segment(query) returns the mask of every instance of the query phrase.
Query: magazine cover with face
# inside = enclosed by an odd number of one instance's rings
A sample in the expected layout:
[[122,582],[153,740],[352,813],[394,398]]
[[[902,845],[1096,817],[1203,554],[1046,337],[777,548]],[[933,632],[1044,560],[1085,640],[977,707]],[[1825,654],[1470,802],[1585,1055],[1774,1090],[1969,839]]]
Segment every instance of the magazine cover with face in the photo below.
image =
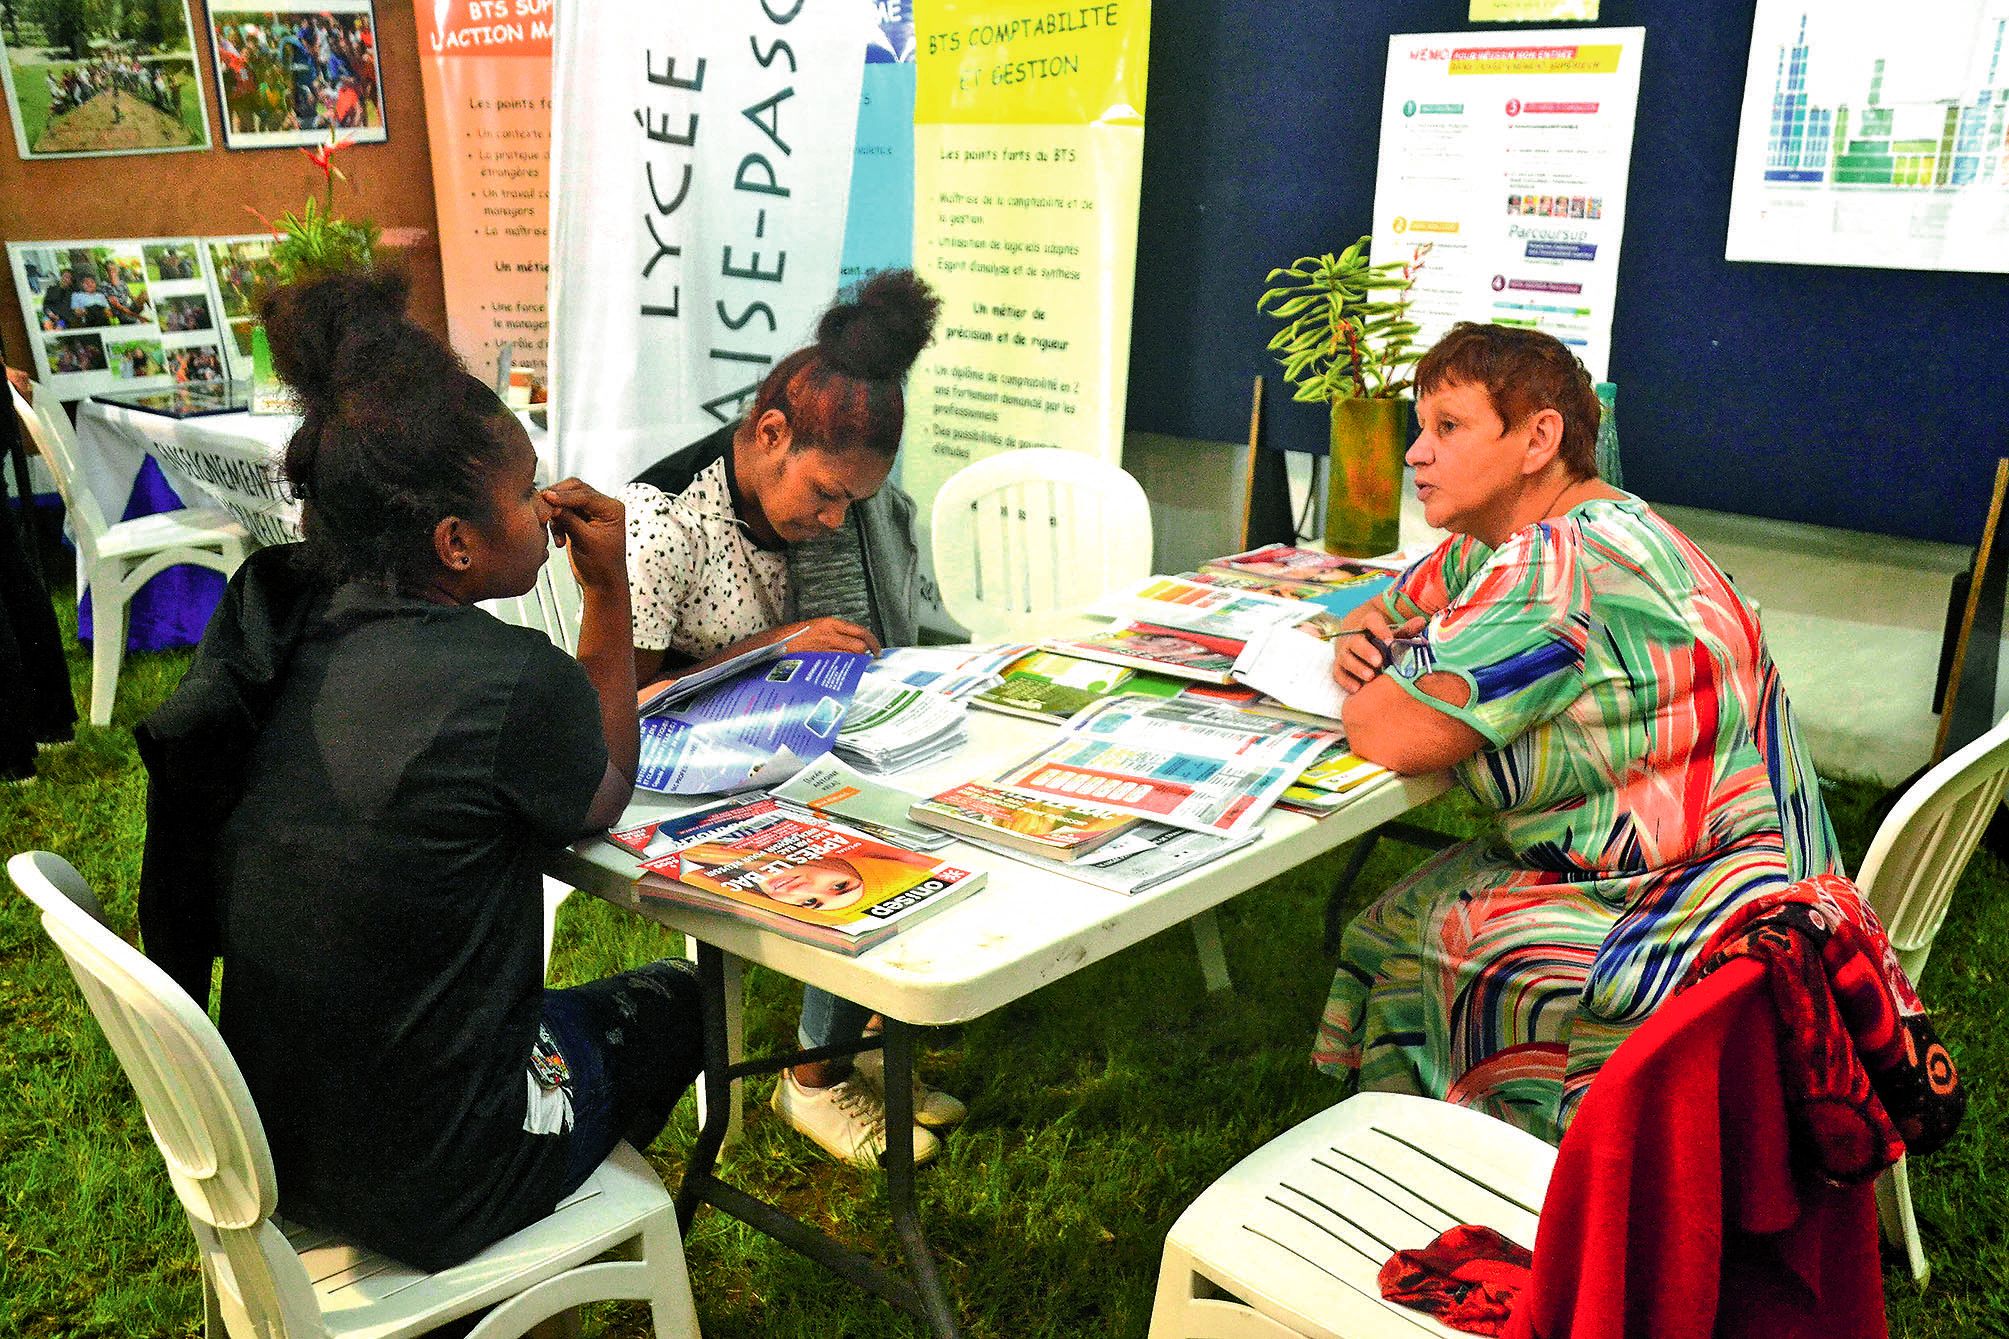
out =
[[611,833],[608,838],[639,856],[639,892],[749,919],[791,935],[845,951],[858,952],[982,886],[985,874],[795,814],[763,795],[749,802],[733,802]]

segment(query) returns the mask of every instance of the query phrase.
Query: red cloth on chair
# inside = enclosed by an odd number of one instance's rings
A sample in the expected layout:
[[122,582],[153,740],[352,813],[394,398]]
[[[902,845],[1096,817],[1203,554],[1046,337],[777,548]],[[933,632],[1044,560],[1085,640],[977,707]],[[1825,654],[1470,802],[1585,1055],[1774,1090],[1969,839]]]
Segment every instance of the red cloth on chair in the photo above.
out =
[[1843,1187],[1795,1175],[1774,1008],[1759,961],[1733,960],[1665,1004],[1613,1057],[1590,1090],[1563,1142],[1541,1214],[1531,1278],[1505,1330],[1510,1339],[1705,1339],[1712,1335],[1755,1339],[1880,1339],[1886,1332],[1872,1188],[1867,1183]]

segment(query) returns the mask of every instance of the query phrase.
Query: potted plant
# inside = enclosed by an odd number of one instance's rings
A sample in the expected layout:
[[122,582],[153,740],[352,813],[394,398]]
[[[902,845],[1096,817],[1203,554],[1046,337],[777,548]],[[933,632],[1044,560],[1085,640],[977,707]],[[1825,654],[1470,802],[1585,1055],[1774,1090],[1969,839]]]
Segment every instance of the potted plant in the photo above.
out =
[[1364,235],[1338,255],[1307,256],[1269,273],[1257,309],[1286,322],[1269,342],[1298,401],[1329,401],[1331,413],[1326,544],[1331,551],[1350,556],[1372,556],[1396,549],[1403,459],[1406,443],[1411,380],[1406,371],[1421,357],[1413,342],[1419,326],[1407,317],[1411,294],[1430,244],[1417,245],[1407,260],[1370,264],[1370,238]]
[[[337,152],[351,145],[332,130],[328,145],[300,150],[324,175],[325,189],[319,201],[311,194],[300,211],[284,211],[275,220],[251,210],[275,237],[269,255],[269,268],[253,298],[253,311],[261,310],[266,297],[278,288],[377,266],[382,230],[371,220],[352,221],[338,216],[334,207],[334,182],[349,179],[333,161]],[[253,364],[252,413],[293,413],[293,406],[273,373],[263,325],[260,321],[250,329]]]

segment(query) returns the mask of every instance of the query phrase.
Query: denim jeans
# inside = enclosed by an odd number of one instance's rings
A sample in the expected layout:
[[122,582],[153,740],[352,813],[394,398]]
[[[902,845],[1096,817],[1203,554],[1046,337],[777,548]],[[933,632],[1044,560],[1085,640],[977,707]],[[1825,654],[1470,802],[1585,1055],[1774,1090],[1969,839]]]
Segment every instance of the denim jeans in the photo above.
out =
[[579,1187],[623,1138],[640,1151],[655,1139],[683,1093],[702,1070],[700,991],[692,963],[667,959],[599,981],[544,993],[542,1020],[565,1059],[573,1114],[560,1199]]
[[857,1040],[863,1036],[873,1011],[813,986],[805,986],[797,1038],[804,1048],[814,1048]]

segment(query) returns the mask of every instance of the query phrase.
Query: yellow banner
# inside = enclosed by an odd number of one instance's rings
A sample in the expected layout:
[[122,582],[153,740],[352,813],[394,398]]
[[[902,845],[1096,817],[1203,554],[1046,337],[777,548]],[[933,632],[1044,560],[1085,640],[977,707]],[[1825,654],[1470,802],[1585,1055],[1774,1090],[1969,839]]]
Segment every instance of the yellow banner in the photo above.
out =
[[1006,0],[924,0],[916,6],[915,265],[944,301],[937,336],[910,379],[901,482],[922,504],[923,519],[941,482],[974,460],[1019,447],[1062,447],[1116,462],[1120,458],[1127,378],[1150,4],[1145,0],[1122,0],[1071,8],[1038,8]]
[[1067,8],[1002,3],[998,0],[922,0],[915,7],[918,72],[915,124],[1142,124],[1145,103],[1146,45],[1150,14],[1149,0],[1112,0]]
[[1593,21],[1599,18],[1600,0],[1470,0],[1468,19],[1473,22],[1506,22]]

